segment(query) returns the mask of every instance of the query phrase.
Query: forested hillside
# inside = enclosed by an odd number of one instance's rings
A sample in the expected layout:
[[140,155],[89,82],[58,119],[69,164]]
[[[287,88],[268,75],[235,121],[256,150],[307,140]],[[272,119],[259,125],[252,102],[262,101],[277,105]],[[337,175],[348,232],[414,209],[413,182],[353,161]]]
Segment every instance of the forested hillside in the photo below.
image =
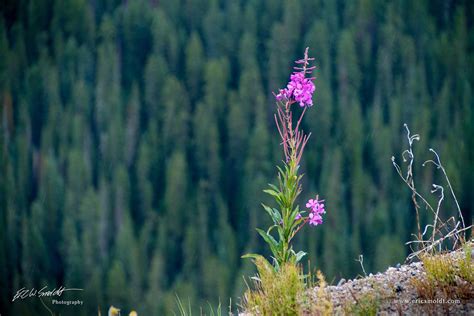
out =
[[[317,65],[314,108],[306,114],[303,128],[312,132],[302,163],[305,192],[317,192],[326,199],[325,225],[299,235],[296,244],[307,251],[312,268],[321,269],[329,281],[360,274],[360,264],[354,260],[363,253],[366,271],[377,271],[404,260],[408,251],[404,244],[416,230],[411,195],[391,166],[392,155],[399,159],[406,146],[403,122],[422,138],[415,146],[415,184],[429,196],[430,184],[445,181],[432,166],[421,167],[422,162],[432,158],[429,147],[439,152],[469,225],[472,221],[474,202],[474,5],[472,1],[293,0],[219,0],[120,1],[69,0],[1,0],[0,11],[0,310],[11,316],[45,312],[38,299],[27,304],[10,301],[20,287],[61,284],[82,289],[85,308],[74,310],[87,316],[108,305],[137,309],[139,315],[165,315],[175,308],[175,293],[195,306],[235,300],[245,288],[243,277],[253,274],[252,262],[240,259],[241,254],[265,249],[254,227],[267,227],[269,221],[259,203],[269,200],[261,190],[276,178],[274,165],[283,161],[273,117],[275,92],[285,85],[293,63],[308,45]],[[457,215],[453,202],[447,194],[442,216]]]

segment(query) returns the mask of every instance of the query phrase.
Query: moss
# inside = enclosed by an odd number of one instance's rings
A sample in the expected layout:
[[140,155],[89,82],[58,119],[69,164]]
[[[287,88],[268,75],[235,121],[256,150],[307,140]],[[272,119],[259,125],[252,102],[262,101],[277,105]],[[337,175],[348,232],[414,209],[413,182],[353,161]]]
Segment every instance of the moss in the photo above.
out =
[[474,263],[471,257],[472,244],[468,243],[463,245],[463,252],[458,256],[443,254],[426,254],[421,257],[426,274],[425,276],[417,277],[412,279],[412,284],[415,287],[420,298],[430,299],[443,297],[447,299],[456,299],[454,298],[465,299],[470,298],[474,289]]
[[472,259],[472,244],[470,243],[466,243],[463,247],[463,256],[459,261],[459,276],[466,281],[472,284],[474,283],[474,263]]
[[362,294],[358,297],[353,296],[355,303],[349,304],[344,305],[344,312],[348,315],[375,316],[380,305],[380,299],[378,295],[373,291],[369,291]]
[[446,255],[438,254],[436,255],[425,255],[421,257],[426,274],[429,281],[443,285],[449,285],[454,284],[455,280],[456,272],[456,268],[453,259]]

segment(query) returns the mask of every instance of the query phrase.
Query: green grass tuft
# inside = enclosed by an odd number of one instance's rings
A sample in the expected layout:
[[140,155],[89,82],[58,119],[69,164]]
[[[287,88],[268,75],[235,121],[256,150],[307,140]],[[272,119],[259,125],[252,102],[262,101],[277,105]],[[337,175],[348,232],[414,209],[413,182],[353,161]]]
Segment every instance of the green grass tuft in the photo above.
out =
[[472,297],[474,280],[474,263],[471,257],[472,243],[465,243],[463,246],[463,253],[459,256],[452,256],[445,254],[426,254],[421,257],[426,274],[426,276],[414,278],[412,282],[421,298],[432,299],[441,295],[449,300],[455,298],[464,299]]
[[356,302],[352,304],[348,304],[344,306],[345,315],[375,316],[380,305],[380,299],[377,294],[372,291],[370,291],[362,294],[358,297],[353,296]]
[[248,289],[244,295],[243,304],[245,310],[253,315],[299,315],[302,309],[300,302],[300,298],[304,293],[305,288],[304,277],[301,269],[297,264],[287,263],[281,266],[277,273],[268,262],[262,258],[257,258],[255,261],[258,273],[257,277],[252,278],[253,280],[254,289]]

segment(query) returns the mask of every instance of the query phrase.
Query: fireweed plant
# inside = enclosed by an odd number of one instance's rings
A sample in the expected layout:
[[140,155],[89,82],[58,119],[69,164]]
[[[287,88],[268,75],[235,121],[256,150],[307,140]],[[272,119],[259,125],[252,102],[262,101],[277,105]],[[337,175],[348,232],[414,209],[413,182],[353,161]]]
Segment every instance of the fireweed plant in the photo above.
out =
[[[305,134],[301,128],[301,123],[307,109],[313,105],[312,96],[315,90],[314,79],[311,75],[315,67],[309,67],[309,63],[315,58],[308,58],[308,48],[306,48],[303,59],[297,61],[286,88],[280,89],[278,94],[274,94],[276,99],[277,110],[274,116],[280,137],[285,159],[282,167],[278,166],[278,186],[271,184],[264,192],[272,196],[277,204],[277,208],[261,204],[274,223],[266,230],[256,228],[258,232],[271,249],[274,268],[277,272],[284,263],[297,263],[307,254],[303,251],[295,252],[291,243],[296,234],[307,224],[314,226],[322,224],[322,216],[325,212],[324,200],[319,199],[318,195],[306,203],[306,210],[302,210],[295,202],[302,191],[301,182],[303,175],[299,173],[301,159],[310,134]],[[297,103],[302,109],[300,116],[294,125],[292,108]],[[255,254],[245,254],[243,258],[263,259],[261,255]],[[273,233],[276,229],[277,235]]]

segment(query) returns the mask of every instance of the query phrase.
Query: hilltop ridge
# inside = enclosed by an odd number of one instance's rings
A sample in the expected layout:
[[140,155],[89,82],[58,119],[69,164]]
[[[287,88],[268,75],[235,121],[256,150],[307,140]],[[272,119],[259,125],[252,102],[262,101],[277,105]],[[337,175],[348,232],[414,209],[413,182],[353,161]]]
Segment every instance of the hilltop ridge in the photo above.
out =
[[[322,302],[330,300],[335,315],[351,314],[404,315],[417,315],[421,314],[440,315],[474,315],[474,285],[472,281],[474,252],[471,247],[467,247],[468,250],[461,250],[429,256],[420,261],[388,268],[384,273],[370,274],[365,277],[347,281],[342,278],[337,285],[328,286],[323,288],[319,287],[309,290],[310,303],[305,314],[310,315],[319,314],[313,306],[320,306]],[[429,264],[429,268],[424,266]]]

